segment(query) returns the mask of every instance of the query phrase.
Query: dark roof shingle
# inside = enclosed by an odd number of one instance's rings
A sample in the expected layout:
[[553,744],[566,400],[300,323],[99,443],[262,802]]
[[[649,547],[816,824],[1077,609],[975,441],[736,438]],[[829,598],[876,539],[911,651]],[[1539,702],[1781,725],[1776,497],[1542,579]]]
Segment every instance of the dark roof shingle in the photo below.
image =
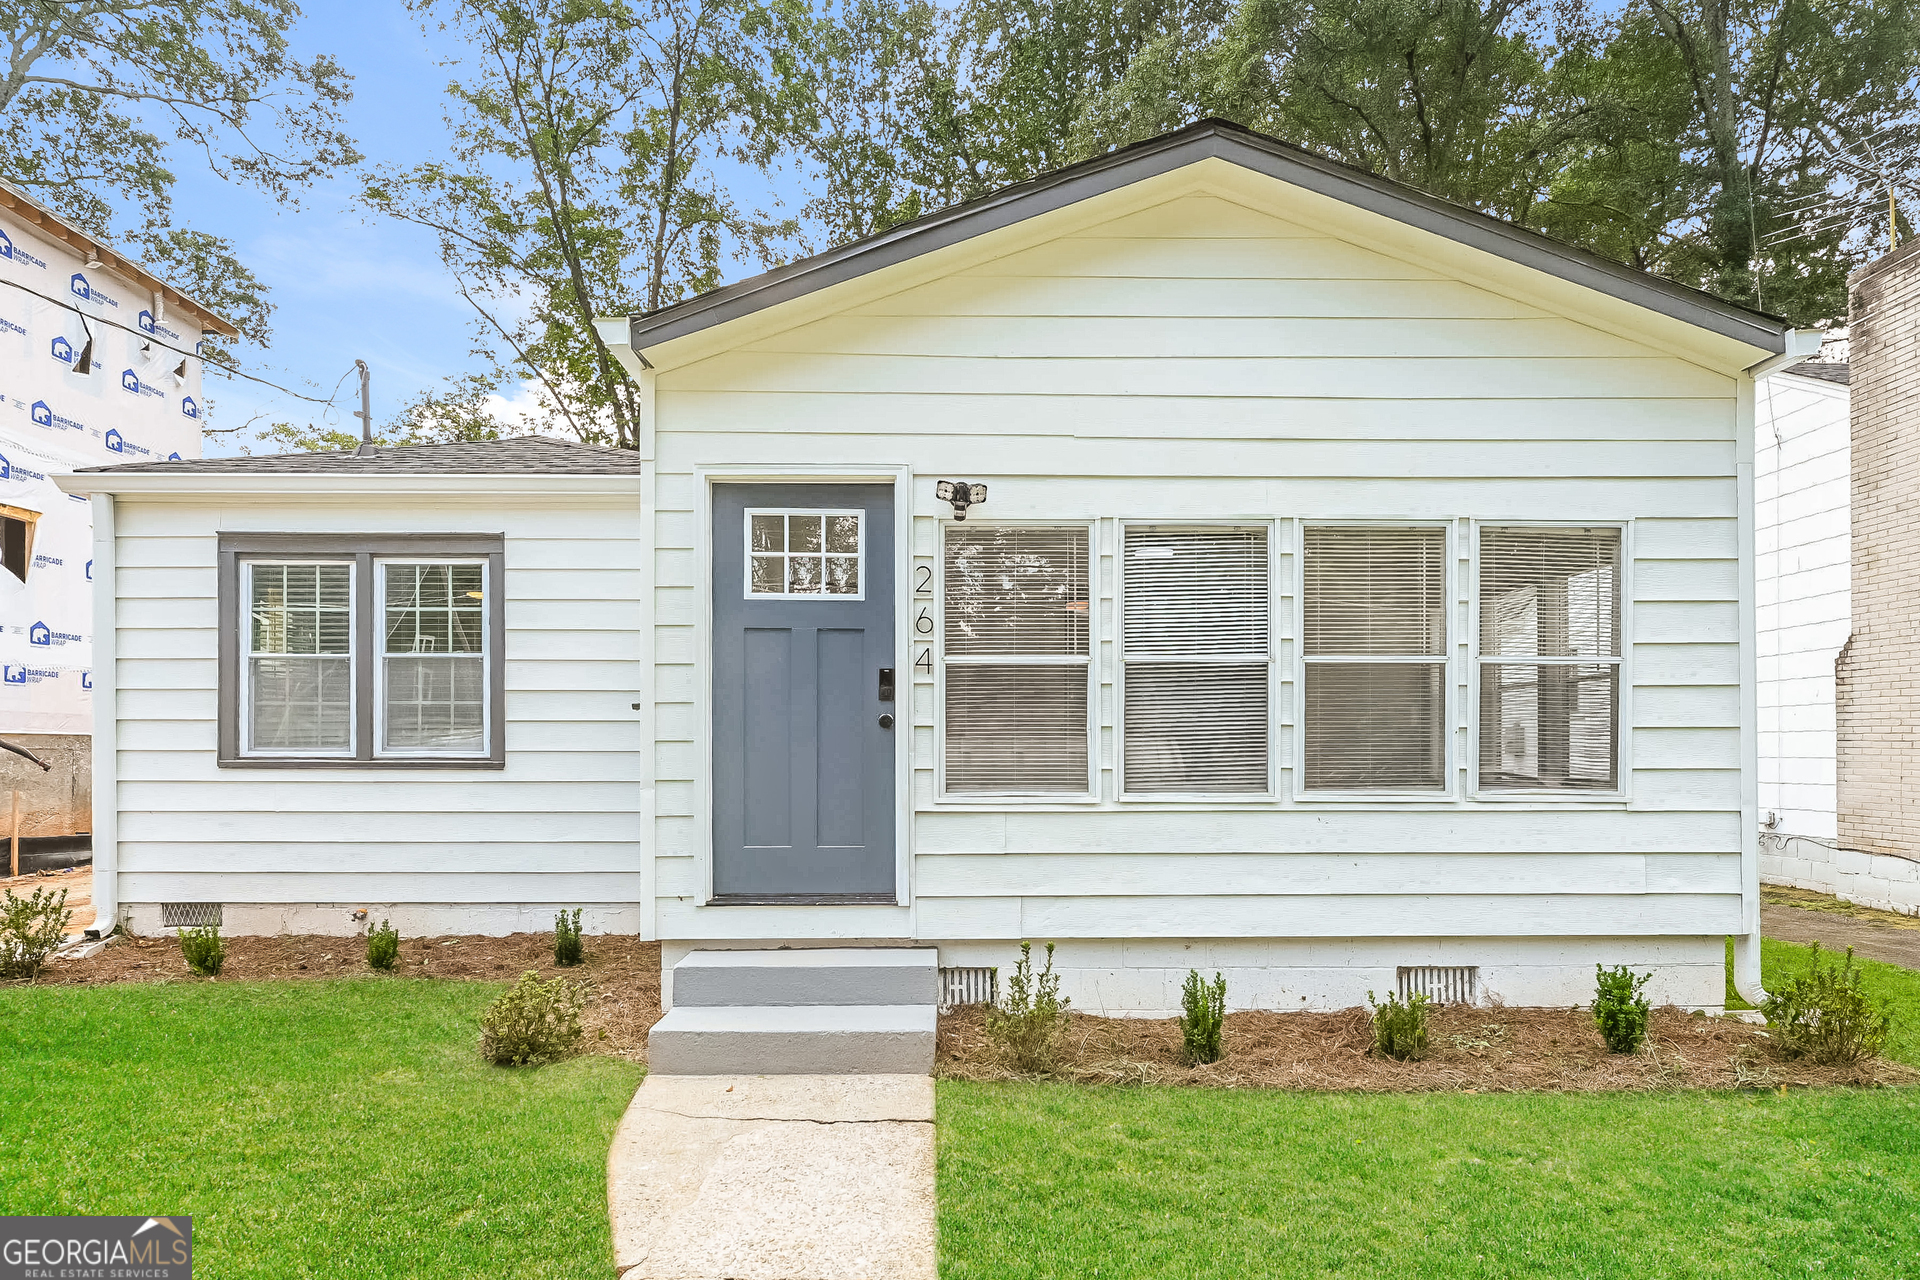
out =
[[371,453],[325,452],[160,461],[80,468],[79,473],[214,474],[457,475],[512,474],[639,474],[643,466],[638,452],[536,436],[525,436],[491,441],[374,448]]
[[1850,364],[1843,362],[1827,362],[1810,360],[1789,367],[1785,372],[1821,380],[1845,386],[1850,385]]

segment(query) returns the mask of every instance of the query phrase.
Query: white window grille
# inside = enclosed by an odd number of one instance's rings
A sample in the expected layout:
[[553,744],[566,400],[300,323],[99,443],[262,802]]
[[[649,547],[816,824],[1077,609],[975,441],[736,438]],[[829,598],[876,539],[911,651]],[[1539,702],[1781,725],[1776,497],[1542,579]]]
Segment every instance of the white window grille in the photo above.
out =
[[1128,793],[1201,792],[1266,792],[1269,788],[1270,591],[1267,528],[1128,526],[1123,534],[1124,786]]
[[1617,528],[1488,527],[1480,531],[1479,787],[1485,790],[1609,791],[1616,789],[1621,650],[1620,623],[1621,530]]
[[1089,753],[1089,530],[1085,527],[968,526],[946,528],[944,550],[945,791],[956,794],[1086,793],[1090,790]]
[[863,599],[864,512],[859,510],[795,510],[755,508],[745,512],[747,538],[746,593],[747,598]]
[[244,699],[245,749],[252,753],[350,756],[354,753],[352,564],[308,561],[291,563],[251,562],[247,564]]
[[481,755],[486,752],[487,662],[486,564],[480,561],[414,562],[383,560],[380,564],[380,750],[384,754]]
[[1307,791],[1446,791],[1447,633],[1447,534],[1441,527],[1308,526],[1304,534],[1303,629],[1305,740],[1304,786]]

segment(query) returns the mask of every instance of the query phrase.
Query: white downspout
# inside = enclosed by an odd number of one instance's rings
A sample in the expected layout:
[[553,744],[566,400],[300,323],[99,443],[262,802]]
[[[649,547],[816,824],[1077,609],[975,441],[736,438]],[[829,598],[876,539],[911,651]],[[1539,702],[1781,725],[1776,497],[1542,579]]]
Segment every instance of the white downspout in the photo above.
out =
[[93,537],[93,596],[92,695],[93,731],[91,740],[93,881],[94,923],[85,936],[96,939],[110,935],[118,923],[117,761],[117,618],[115,505],[113,495],[97,493],[91,496]]
[[1736,383],[1736,497],[1738,518],[1741,745],[1740,823],[1741,827],[1741,928],[1734,938],[1733,986],[1740,997],[1757,1008],[1767,997],[1762,982],[1759,865],[1756,524],[1757,520],[1755,469],[1755,391],[1758,380],[1818,353],[1823,337],[1819,331],[1794,329],[1784,335],[1783,351],[1751,366]]

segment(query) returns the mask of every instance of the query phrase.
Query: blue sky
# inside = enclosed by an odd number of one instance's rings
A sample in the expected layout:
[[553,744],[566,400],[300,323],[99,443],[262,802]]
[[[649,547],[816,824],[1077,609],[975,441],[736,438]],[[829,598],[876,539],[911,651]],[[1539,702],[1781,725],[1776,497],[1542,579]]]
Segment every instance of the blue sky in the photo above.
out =
[[[176,216],[181,223],[234,240],[243,259],[268,285],[275,308],[272,347],[243,351],[244,367],[278,383],[325,398],[357,357],[370,365],[375,423],[386,421],[418,392],[477,365],[471,356],[470,310],[439,263],[434,239],[424,231],[372,215],[354,204],[353,174],[310,188],[296,211],[243,187],[231,186],[192,164],[191,153],[176,151]],[[332,0],[310,6],[295,35],[298,48],[329,51],[355,76],[354,99],[347,108],[347,126],[370,163],[411,164],[442,152],[445,141],[443,88],[453,72],[437,62],[460,51],[443,33],[434,44],[401,5],[363,0]],[[251,383],[209,377],[210,428],[237,427],[255,416],[303,423],[329,418],[344,429],[356,430],[357,393],[351,379],[340,389],[340,408],[331,413]],[[247,441],[208,436],[209,455],[234,453]],[[764,204],[771,189],[758,175],[746,175],[760,191],[740,193],[749,203]],[[755,270],[742,264],[735,277]]]

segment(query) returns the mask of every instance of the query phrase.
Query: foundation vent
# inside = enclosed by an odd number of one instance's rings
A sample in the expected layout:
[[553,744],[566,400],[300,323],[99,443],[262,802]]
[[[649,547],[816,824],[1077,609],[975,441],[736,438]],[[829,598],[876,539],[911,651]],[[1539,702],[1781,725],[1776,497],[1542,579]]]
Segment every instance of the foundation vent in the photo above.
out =
[[163,903],[161,907],[161,920],[163,927],[171,929],[204,927],[209,925],[218,926],[223,923],[223,903]]
[[964,968],[943,968],[939,969],[940,985],[939,1007],[943,1012],[964,1005],[989,1004],[997,1002],[996,970],[991,967],[968,967]]
[[1477,966],[1438,967],[1434,966],[1401,966],[1396,970],[1400,1000],[1406,1001],[1417,995],[1423,995],[1433,1004],[1477,1004]]

